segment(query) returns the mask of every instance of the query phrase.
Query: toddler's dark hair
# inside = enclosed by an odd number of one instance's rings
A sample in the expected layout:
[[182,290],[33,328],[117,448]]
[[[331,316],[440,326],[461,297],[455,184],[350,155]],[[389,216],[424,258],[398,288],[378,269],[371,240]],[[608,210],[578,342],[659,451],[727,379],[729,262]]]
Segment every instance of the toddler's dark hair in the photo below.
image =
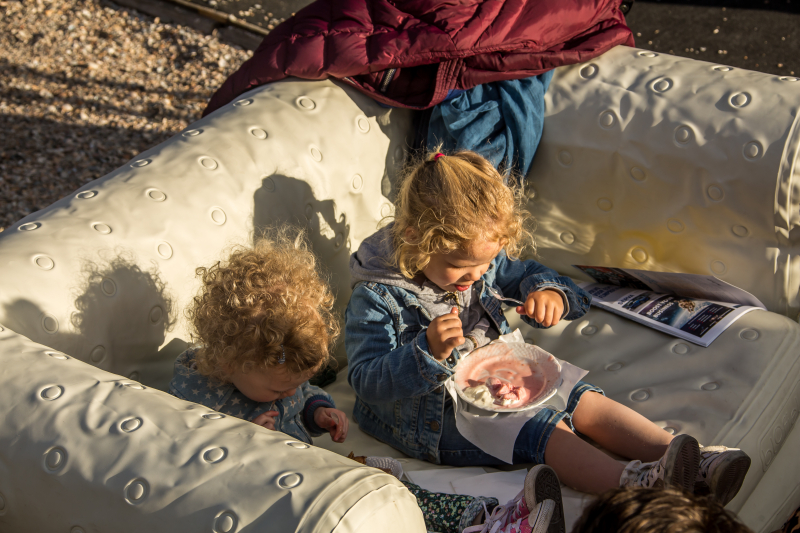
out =
[[573,528],[572,533],[753,533],[748,527],[741,523],[733,513],[726,511],[722,505],[711,497],[690,495],[674,489],[638,488],[627,487],[608,491],[602,494],[586,509]]

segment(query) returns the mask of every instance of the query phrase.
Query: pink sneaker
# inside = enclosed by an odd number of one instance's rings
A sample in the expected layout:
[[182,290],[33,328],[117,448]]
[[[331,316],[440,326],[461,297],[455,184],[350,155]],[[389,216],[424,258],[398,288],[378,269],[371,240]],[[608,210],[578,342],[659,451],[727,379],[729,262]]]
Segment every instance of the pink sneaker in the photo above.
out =
[[[505,504],[497,506],[482,525],[475,526],[465,529],[463,533],[528,533],[534,530],[551,533],[565,533],[565,525],[563,515],[563,507],[559,480],[552,468],[546,465],[537,465],[530,470],[526,476],[523,490],[513,499]],[[540,505],[547,500],[547,505]],[[531,512],[532,508],[536,513]]]
[[535,505],[530,513],[512,522],[503,525],[499,522],[493,522],[488,521],[482,525],[470,527],[464,530],[463,533],[549,533],[549,529],[556,505],[552,500],[545,500]]

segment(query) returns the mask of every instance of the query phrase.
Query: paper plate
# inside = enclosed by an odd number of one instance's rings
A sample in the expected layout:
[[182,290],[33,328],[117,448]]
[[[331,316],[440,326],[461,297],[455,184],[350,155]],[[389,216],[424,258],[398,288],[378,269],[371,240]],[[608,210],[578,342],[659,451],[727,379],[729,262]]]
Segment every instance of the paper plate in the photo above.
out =
[[[484,410],[499,412],[514,412],[523,411],[538,406],[554,395],[561,381],[561,366],[553,355],[534,345],[523,343],[506,343],[498,342],[473,351],[456,366],[453,378],[458,396],[467,403]],[[523,397],[520,402],[506,406],[476,402],[464,393],[463,389],[484,383],[491,376],[521,387]]]

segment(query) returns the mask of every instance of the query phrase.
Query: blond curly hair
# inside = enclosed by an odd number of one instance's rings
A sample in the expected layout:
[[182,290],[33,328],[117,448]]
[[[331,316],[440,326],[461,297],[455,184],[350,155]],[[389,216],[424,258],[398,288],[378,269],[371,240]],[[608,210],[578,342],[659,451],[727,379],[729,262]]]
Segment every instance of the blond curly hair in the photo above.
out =
[[[332,360],[332,347],[340,331],[339,321],[333,310],[334,295],[319,271],[316,258],[310,250],[303,231],[282,229],[268,232],[251,247],[236,246],[226,260],[207,267],[196,268],[196,273],[202,280],[202,285],[186,314],[193,327],[193,341],[202,345],[196,356],[197,369],[202,374],[225,382],[236,369],[245,372],[282,366],[295,375],[312,373]],[[285,353],[285,363],[279,362]]]
[[534,241],[528,228],[533,222],[532,216],[523,207],[523,196],[519,187],[505,184],[502,175],[484,158],[473,151],[461,151],[440,156],[434,151],[413,162],[406,171],[401,183],[395,204],[394,225],[392,231],[394,250],[392,262],[405,277],[412,278],[426,267],[432,254],[441,253],[446,254],[458,249],[468,250],[471,243],[479,239],[500,242],[509,257],[516,258],[528,244],[534,248]]

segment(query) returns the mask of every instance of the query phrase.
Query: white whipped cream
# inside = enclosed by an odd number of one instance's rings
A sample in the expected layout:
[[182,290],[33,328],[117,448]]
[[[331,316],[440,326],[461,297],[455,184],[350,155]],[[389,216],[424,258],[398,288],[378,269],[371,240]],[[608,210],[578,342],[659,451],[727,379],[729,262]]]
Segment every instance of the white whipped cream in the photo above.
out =
[[473,404],[482,409],[491,410],[498,406],[508,407],[514,403],[514,401],[509,399],[497,400],[493,397],[488,387],[483,383],[473,387],[468,387],[463,389],[462,392]]

